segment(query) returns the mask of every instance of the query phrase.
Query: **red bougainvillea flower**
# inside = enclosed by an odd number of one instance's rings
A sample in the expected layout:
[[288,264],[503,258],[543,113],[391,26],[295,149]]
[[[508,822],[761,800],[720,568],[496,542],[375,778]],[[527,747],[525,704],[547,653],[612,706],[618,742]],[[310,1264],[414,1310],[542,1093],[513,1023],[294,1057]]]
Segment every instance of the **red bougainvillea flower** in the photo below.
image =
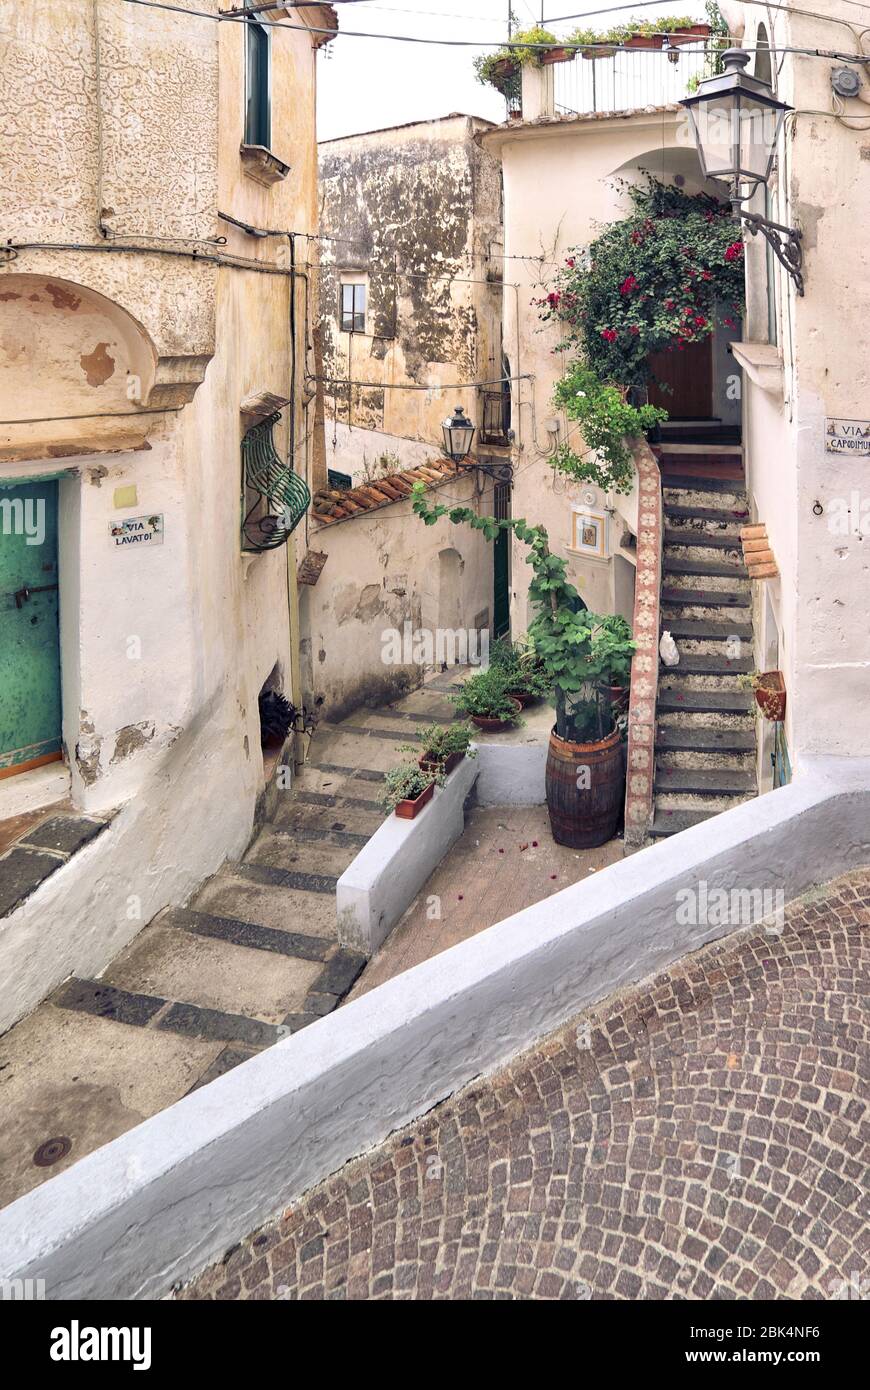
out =
[[702,279],[709,281],[713,278],[711,272],[706,268],[702,273]]
[[671,298],[664,301],[664,307],[669,310],[672,310],[674,307],[674,302]]
[[575,268],[575,259],[571,257],[572,258],[566,258],[565,264],[570,268]]
[[730,317],[726,317],[723,321],[725,326],[729,328],[736,329],[736,324],[734,320]]
[[561,296],[558,291],[552,291],[547,296],[547,303],[552,307],[557,307],[560,301]]
[[624,296],[630,294],[637,285],[637,280],[634,274],[629,274],[625,280],[620,284],[619,289],[620,294]]
[[706,327],[707,321],[704,317],[699,315],[700,316],[695,316],[694,323],[699,327]]
[[630,239],[633,244],[637,245],[641,243],[643,239],[643,236],[640,230],[634,230],[631,234]]
[[634,324],[629,326],[629,331],[632,336],[638,336],[640,332],[639,326]]
[[615,342],[617,338],[617,333],[611,329],[604,329],[601,334],[602,338],[609,343]]
[[742,240],[738,240],[728,245],[724,254],[724,259],[728,262],[732,262],[743,255],[744,247]]

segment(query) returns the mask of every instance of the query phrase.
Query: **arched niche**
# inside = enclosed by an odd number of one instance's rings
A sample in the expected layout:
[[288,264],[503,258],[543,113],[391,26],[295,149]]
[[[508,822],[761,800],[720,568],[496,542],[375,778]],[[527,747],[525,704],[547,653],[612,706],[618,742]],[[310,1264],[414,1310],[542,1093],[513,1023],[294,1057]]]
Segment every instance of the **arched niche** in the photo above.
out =
[[2,419],[8,423],[135,412],[142,402],[147,401],[156,377],[157,355],[148,333],[125,309],[92,289],[54,276],[12,272],[0,276],[0,375],[3,381]]

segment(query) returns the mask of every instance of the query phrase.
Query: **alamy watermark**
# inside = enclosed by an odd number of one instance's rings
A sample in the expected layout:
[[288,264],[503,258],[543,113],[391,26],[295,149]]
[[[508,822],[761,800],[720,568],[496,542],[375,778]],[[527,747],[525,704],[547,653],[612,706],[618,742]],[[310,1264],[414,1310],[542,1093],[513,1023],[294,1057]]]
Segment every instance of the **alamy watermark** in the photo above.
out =
[[680,889],[676,894],[676,923],[682,926],[743,926],[762,925],[770,935],[781,935],[785,919],[785,894],[782,888],[727,888],[710,887],[706,880],[700,880],[696,887]]
[[457,664],[477,666],[487,670],[489,663],[490,633],[488,628],[478,629],[414,628],[410,620],[405,620],[401,633],[397,628],[384,629],[381,638],[381,659],[384,665],[417,665],[449,667]]
[[46,534],[45,519],[45,501],[41,498],[8,498],[0,498],[0,535],[24,535],[27,546],[40,546],[44,543]]

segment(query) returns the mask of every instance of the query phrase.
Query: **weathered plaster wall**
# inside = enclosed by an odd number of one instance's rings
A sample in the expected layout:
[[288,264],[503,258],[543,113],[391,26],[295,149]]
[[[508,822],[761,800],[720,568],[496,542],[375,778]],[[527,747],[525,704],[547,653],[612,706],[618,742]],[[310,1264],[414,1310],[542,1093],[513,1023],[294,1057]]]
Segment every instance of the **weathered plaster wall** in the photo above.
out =
[[[4,394],[3,480],[65,470],[60,492],[60,603],[63,733],[75,804],[90,812],[123,807],[100,842],[5,920],[0,942],[0,1028],[7,1027],[71,971],[93,976],[165,903],[182,901],[225,857],[239,855],[248,840],[263,779],[256,695],[275,666],[288,692],[294,675],[288,600],[296,570],[295,546],[258,556],[242,554],[240,542],[242,399],[260,390],[295,399],[295,468],[306,474],[314,421],[303,397],[308,303],[304,276],[292,281],[287,239],[256,239],[218,219],[218,209],[247,222],[305,233],[316,229],[315,54],[309,34],[274,30],[272,98],[276,153],[292,155],[289,177],[267,189],[243,173],[239,158],[244,102],[244,33],[241,26],[147,12],[112,0],[99,3],[102,106],[97,103],[93,6],[40,0],[27,7],[3,5],[6,80],[15,79],[20,120],[5,144],[16,185],[17,213],[28,236],[104,247],[97,229],[97,116],[116,133],[109,157],[117,241],[145,251],[20,250],[18,259],[0,269],[0,348],[15,371],[15,396]],[[150,252],[148,234],[226,236],[226,246],[198,246],[198,251],[252,262],[249,269]],[[112,549],[108,526],[119,517],[156,514],[164,517],[164,544],[149,550]],[[49,417],[39,424],[39,447],[13,432],[35,413]],[[289,446],[289,409],[274,434],[285,457]],[[140,132],[144,155],[121,147],[128,131]],[[143,375],[142,393],[128,394],[129,372]],[[41,86],[24,80],[33,70],[55,75]],[[116,490],[135,487],[135,502],[118,504]],[[297,335],[293,351],[290,297],[294,283]],[[113,433],[94,441],[96,418]],[[67,141],[62,170],[50,163]],[[45,130],[35,162],[30,145]],[[192,242],[171,243],[189,254]]]
[[[501,222],[500,177],[497,161],[474,144],[473,135],[490,124],[474,118],[456,116],[324,143],[320,146],[321,222],[323,233],[336,239],[323,243],[321,274],[325,373],[334,380],[326,383],[328,414],[349,428],[340,451],[331,449],[329,464],[358,475],[364,454],[373,462],[381,444],[372,437],[383,432],[393,438],[384,451],[397,454],[401,466],[412,462],[400,441],[406,439],[439,445],[441,420],[460,402],[476,423],[479,417],[479,394],[473,387],[445,392],[383,389],[393,383],[422,387],[495,378],[501,375],[500,285],[488,275],[501,275]],[[338,312],[342,272],[367,272],[369,277],[367,333],[341,333]],[[376,386],[346,386],[347,378]],[[332,427],[327,424],[327,444],[331,447]]]
[[[870,580],[868,458],[825,453],[825,418],[870,419],[870,358],[867,351],[867,323],[870,316],[870,244],[862,231],[870,202],[870,82],[860,66],[861,97],[844,102],[844,122],[831,116],[830,70],[839,65],[830,59],[783,53],[776,94],[797,109],[780,144],[771,217],[803,231],[805,295],[798,298],[785,274],[775,267],[777,332],[783,361],[780,390],[767,391],[747,381],[744,415],[749,478],[755,510],[766,525],[781,579],[759,587],[759,619],[765,588],[771,597],[779,633],[779,660],[788,688],[786,731],[793,765],[820,751],[861,756],[870,752],[867,692],[870,679],[870,630],[866,614]],[[786,12],[764,16],[773,45],[859,53],[855,30],[870,24],[870,12],[833,0],[813,8],[840,22]],[[750,302],[757,306],[746,333],[754,342],[767,342],[766,276],[760,255],[750,265]],[[754,46],[758,14],[743,6],[749,46]],[[768,639],[759,621],[759,659]],[[852,531],[837,530],[838,515]],[[812,512],[818,499],[824,514]]]
[[[610,517],[609,553],[618,552],[625,520],[636,514],[636,502],[609,496],[591,484],[574,485],[548,463],[556,439],[578,445],[577,429],[552,407],[552,390],[566,360],[555,351],[561,336],[557,322],[542,323],[535,303],[551,286],[554,273],[571,249],[592,242],[602,225],[625,213],[628,204],[613,179],[640,179],[645,169],[666,180],[681,174],[689,191],[702,187],[697,159],[679,138],[677,113],[642,111],[629,116],[502,127],[480,138],[484,147],[500,153],[504,179],[506,280],[504,299],[504,332],[506,344],[520,343],[521,351],[512,365],[514,372],[533,379],[513,383],[513,423],[516,434],[513,514],[547,526],[554,549],[568,560],[568,573],[592,611],[632,613],[623,573],[617,585],[612,561],[585,557],[571,549],[572,506],[613,507],[617,514]],[[529,571],[523,546],[515,544],[512,565],[512,626],[519,632],[527,627]],[[547,432],[547,419],[558,419],[558,436]]]
[[[300,615],[307,638],[302,642],[305,689],[326,718],[337,718],[361,704],[383,702],[418,686],[433,666],[426,668],[419,661],[384,662],[385,635],[393,629],[403,635],[405,623],[434,635],[437,628],[488,627],[492,619],[493,549],[478,533],[444,520],[429,528],[413,515],[408,502],[400,502],[311,532],[311,548],[327,552],[329,557],[316,586],[300,586]],[[451,478],[445,486],[432,492],[432,499],[473,506],[482,514],[492,514],[491,487],[476,498],[474,478]]]

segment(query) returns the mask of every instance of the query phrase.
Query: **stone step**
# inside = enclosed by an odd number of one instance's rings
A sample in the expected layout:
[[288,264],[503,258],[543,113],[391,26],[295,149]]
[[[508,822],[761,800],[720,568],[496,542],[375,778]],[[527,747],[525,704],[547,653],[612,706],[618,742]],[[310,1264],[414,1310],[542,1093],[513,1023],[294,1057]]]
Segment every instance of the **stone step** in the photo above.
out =
[[700,472],[696,473],[682,472],[678,466],[671,470],[662,470],[662,485],[664,490],[681,489],[679,490],[703,491],[710,494],[727,494],[737,497],[746,498],[746,487],[742,478],[717,477]]
[[712,532],[697,530],[665,527],[663,532],[665,552],[675,549],[694,547],[712,548],[737,551],[742,556],[742,549],[737,531],[732,534],[721,531]]
[[337,938],[337,925],[335,897],[326,893],[282,886],[277,890],[275,884],[260,882],[236,872],[236,866],[226,865],[208,881],[194,898],[191,905],[195,910],[263,926],[315,936]]
[[686,575],[710,577],[744,578],[748,577],[748,570],[741,561],[730,562],[724,559],[714,560],[698,560],[676,556],[665,550],[663,568],[665,573],[677,575]]
[[751,673],[756,669],[751,655],[734,658],[730,658],[723,655],[683,650],[678,643],[680,655],[679,665],[675,667],[660,666],[660,677],[673,674],[715,676],[727,677]]
[[155,919],[158,923],[194,934],[229,941],[233,944],[303,959],[323,962],[337,949],[334,937],[321,937],[295,932],[281,928],[267,927],[233,918],[222,917],[188,908],[172,908],[166,910]]
[[725,768],[715,769],[676,767],[656,761],[654,786],[658,793],[687,793],[702,796],[725,793],[755,795],[756,781],[754,773],[743,769]]
[[678,520],[711,522],[738,528],[749,523],[749,507],[725,509],[720,507],[687,505],[664,502],[663,511],[668,518]]
[[716,689],[705,690],[689,689],[675,683],[666,685],[660,684],[657,697],[657,712],[662,713],[672,712],[746,714],[754,712],[755,703],[751,692]]
[[667,810],[660,813],[657,809],[649,833],[655,838],[666,837],[701,823],[713,817],[720,812],[712,810]]
[[383,809],[374,805],[361,807],[344,805],[338,806],[322,806],[298,801],[294,796],[283,802],[279,802],[272,824],[273,828],[309,836],[333,833],[348,833],[360,836],[365,841],[379,828],[385,817]]
[[687,723],[658,727],[655,740],[656,755],[673,750],[689,750],[714,753],[754,753],[756,749],[756,739],[754,727],[739,727],[697,726]]
[[662,628],[667,627],[676,640],[681,637],[696,640],[727,642],[735,638],[751,644],[753,639],[753,628],[751,623],[729,622],[674,617],[667,622],[662,621]]
[[324,836],[317,842],[299,839],[298,833],[267,826],[247,852],[244,861],[245,865],[267,865],[278,869],[315,875],[327,875],[337,880],[363,847],[368,837],[343,834],[337,831]]
[[741,589],[700,589],[682,588],[672,585],[662,586],[661,595],[662,604],[678,607],[692,607],[705,608],[728,607],[747,608],[751,606],[752,596],[748,587]]
[[660,790],[656,792],[655,803],[655,815],[661,817],[666,813],[670,814],[695,811],[720,813],[753,798],[754,792],[733,793],[729,791],[701,793],[685,791],[673,792]]
[[106,829],[112,819],[111,815],[101,817],[59,814],[50,816],[13,843],[10,849],[0,857],[0,918],[12,913],[48,878]]
[[187,1037],[240,1044],[257,1050],[275,1043],[285,1034],[280,1025],[254,1018],[167,999],[158,995],[141,993],[114,986],[102,979],[92,980],[72,977],[49,999],[53,1007],[90,1014],[121,1026],[148,1027],[181,1034]]

